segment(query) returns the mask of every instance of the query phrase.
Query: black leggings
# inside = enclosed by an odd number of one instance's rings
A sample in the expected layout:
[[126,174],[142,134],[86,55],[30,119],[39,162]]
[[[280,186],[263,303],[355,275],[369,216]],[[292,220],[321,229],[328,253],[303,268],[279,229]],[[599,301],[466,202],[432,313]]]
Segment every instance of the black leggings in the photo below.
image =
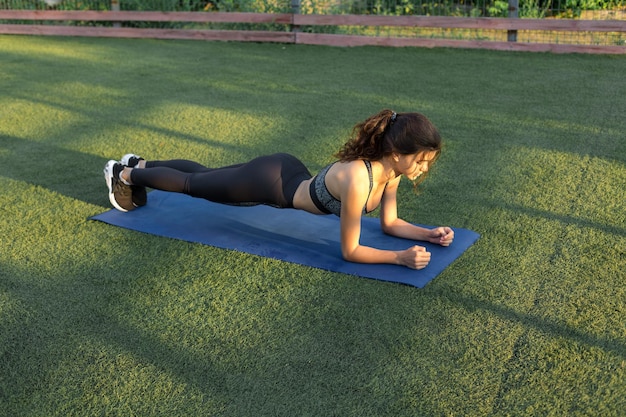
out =
[[182,193],[220,203],[239,205],[264,204],[284,208],[292,208],[294,195],[300,183],[311,177],[310,171],[296,158],[288,154],[281,153],[256,158],[246,163],[218,168],[208,168],[196,162],[184,160],[156,161],[147,161],[145,169],[133,169],[130,177],[132,184],[161,190]]

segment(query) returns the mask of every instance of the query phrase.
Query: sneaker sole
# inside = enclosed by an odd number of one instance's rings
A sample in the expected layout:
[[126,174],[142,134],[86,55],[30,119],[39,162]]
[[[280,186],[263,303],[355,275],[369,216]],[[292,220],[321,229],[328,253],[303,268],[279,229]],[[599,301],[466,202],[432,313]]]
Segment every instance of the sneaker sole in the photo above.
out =
[[115,199],[113,191],[112,178],[113,180],[113,166],[118,162],[114,160],[110,160],[105,166],[103,171],[104,173],[105,179],[109,192],[109,199],[111,204],[117,209],[123,212],[128,212],[128,210],[120,206]]

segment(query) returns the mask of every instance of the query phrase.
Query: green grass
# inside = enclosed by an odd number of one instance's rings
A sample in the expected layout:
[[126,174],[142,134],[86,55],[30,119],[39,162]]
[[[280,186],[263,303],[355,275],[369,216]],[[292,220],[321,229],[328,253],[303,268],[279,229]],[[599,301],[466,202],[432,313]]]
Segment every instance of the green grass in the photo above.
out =
[[[588,416],[620,416],[626,408],[626,87],[623,80],[625,56],[555,55],[436,49],[339,48],[205,42],[17,37],[0,36],[0,416]],[[234,163],[265,153],[287,151],[299,156],[314,172],[330,161],[355,122],[385,107],[424,112],[438,125],[446,141],[445,150],[418,197],[407,182],[401,185],[399,211],[408,221],[470,228],[482,234],[481,240],[424,289],[352,277],[225,250],[146,235],[91,221],[87,218],[110,208],[101,171],[105,162],[132,150],[148,158],[189,158],[211,165]]]

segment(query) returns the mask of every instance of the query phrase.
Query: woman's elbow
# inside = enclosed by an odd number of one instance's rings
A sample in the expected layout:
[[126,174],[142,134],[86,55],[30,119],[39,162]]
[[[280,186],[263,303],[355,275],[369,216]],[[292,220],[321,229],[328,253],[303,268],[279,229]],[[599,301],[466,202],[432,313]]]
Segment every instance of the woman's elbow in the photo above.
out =
[[342,257],[345,261],[350,262],[357,262],[355,261],[356,257],[355,254],[355,250],[346,248],[342,248]]
[[382,232],[388,235],[393,235],[393,229],[392,225],[381,223],[381,228]]

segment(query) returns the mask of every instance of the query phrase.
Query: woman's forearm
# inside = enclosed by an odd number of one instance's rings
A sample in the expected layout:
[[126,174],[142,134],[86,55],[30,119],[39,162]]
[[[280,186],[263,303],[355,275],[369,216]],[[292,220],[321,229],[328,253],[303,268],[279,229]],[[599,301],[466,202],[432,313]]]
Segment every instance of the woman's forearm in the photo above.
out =
[[399,264],[399,258],[398,253],[394,251],[378,249],[367,246],[359,245],[350,250],[343,249],[342,252],[343,257],[346,261],[360,263],[366,263],[373,264],[377,263],[392,264]]
[[382,228],[383,232],[389,235],[401,238],[420,241],[427,241],[430,235],[430,229],[414,225],[405,221],[401,219],[396,219],[392,224],[384,226],[383,224]]
[[427,266],[430,261],[431,254],[424,247],[418,246],[413,246],[401,251],[382,250],[366,246],[359,245],[351,251],[343,251],[344,259],[351,262],[364,263],[380,263],[402,265],[414,269],[421,269]]

